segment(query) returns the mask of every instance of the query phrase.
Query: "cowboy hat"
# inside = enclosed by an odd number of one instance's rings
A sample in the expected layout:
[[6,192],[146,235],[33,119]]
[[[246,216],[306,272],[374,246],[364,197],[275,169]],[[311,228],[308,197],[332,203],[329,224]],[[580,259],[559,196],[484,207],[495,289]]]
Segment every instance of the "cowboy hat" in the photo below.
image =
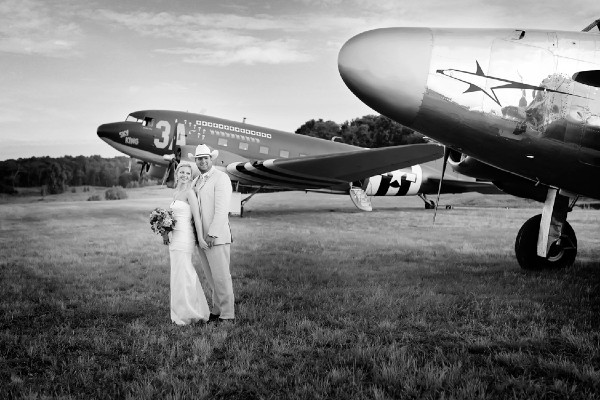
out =
[[208,146],[204,144],[199,144],[196,148],[195,154],[189,153],[188,152],[188,157],[191,158],[195,158],[205,156],[209,156],[213,159],[217,158],[219,153],[218,150],[211,150]]

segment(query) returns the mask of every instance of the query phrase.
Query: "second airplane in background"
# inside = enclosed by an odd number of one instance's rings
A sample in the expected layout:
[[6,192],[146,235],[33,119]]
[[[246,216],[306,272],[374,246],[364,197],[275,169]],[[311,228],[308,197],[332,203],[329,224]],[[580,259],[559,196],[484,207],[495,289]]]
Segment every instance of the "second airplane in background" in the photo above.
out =
[[[180,156],[183,161],[194,162],[188,156],[198,144],[204,143],[220,152],[215,165],[228,173],[237,192],[249,193],[261,191],[296,190],[319,191],[349,195],[356,206],[362,210],[371,211],[370,196],[394,196],[419,195],[429,209],[434,203],[424,195],[437,193],[440,187],[441,171],[430,164],[418,165],[443,157],[443,148],[435,144],[420,144],[371,149],[367,149],[341,143],[198,114],[161,110],[146,110],[131,113],[125,121],[105,124],[98,127],[97,133],[100,138],[116,149],[143,162],[144,166],[152,176],[159,178],[168,175],[172,159]],[[440,193],[459,193],[473,191],[485,193],[497,191],[492,185],[455,175],[444,177]]]

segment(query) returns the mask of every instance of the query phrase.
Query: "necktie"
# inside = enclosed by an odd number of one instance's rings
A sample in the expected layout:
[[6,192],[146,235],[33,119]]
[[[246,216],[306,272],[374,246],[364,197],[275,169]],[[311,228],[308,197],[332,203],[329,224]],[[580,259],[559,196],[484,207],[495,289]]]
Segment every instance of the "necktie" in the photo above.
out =
[[205,176],[201,174],[198,179],[196,186],[197,186],[197,189],[199,189],[204,185],[205,181]]

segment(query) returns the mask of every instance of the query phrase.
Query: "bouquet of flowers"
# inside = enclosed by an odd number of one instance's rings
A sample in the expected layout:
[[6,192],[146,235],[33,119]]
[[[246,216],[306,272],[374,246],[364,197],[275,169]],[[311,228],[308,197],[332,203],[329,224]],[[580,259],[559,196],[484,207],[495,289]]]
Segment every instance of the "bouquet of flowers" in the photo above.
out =
[[163,235],[172,231],[176,223],[176,221],[173,215],[172,211],[161,208],[156,208],[151,212],[150,217],[150,222],[151,228],[153,232],[159,235]]

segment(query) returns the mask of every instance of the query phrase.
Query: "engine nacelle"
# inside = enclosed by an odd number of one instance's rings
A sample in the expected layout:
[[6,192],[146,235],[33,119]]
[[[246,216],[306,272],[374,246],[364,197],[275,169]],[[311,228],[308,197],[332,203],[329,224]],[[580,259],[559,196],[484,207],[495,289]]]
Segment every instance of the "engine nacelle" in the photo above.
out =
[[363,190],[370,196],[396,196],[415,195],[419,193],[423,179],[423,173],[420,165],[416,165],[409,168],[397,170],[384,174],[377,175],[369,178],[366,182],[366,188],[363,184]]
[[478,179],[492,181],[506,176],[506,172],[498,169],[488,164],[482,162],[469,156],[454,150],[450,150],[448,159],[448,163],[455,172]]
[[147,173],[151,178],[158,179],[162,179],[165,173],[167,167],[166,166],[156,165],[152,165],[151,164],[147,172]]
[[464,175],[483,180],[490,181],[498,188],[504,192],[518,197],[532,199],[537,201],[544,202],[546,197],[547,187],[541,185],[537,185],[531,181],[517,176],[496,168],[457,151],[451,150],[449,155],[448,162],[453,170]]

